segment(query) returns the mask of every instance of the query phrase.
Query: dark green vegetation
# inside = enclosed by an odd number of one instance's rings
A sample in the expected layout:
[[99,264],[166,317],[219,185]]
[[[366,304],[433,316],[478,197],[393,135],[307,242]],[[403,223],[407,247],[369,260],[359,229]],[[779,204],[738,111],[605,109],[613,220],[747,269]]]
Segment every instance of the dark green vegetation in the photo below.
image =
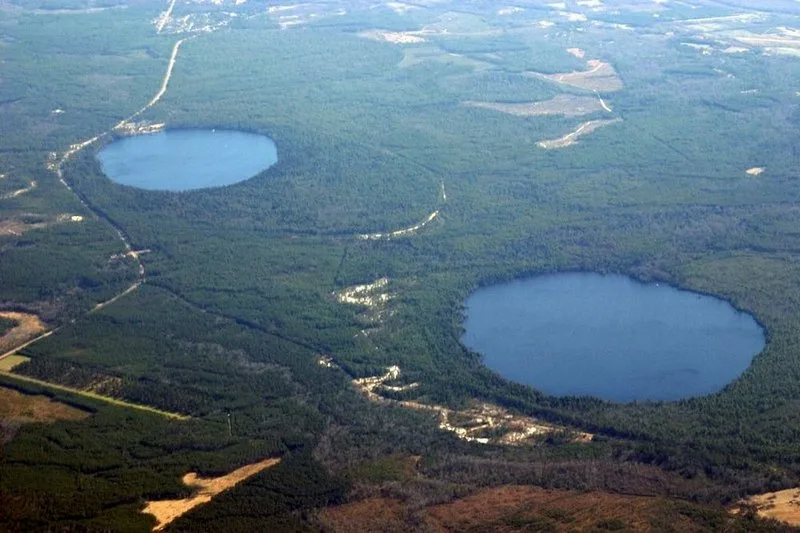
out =
[[8,319],[4,317],[0,317],[0,335],[3,335],[12,329],[17,326],[17,322],[13,320]]
[[[141,118],[175,127],[219,127],[267,133],[277,144],[281,161],[252,180],[220,189],[180,193],[152,192],[115,185],[102,175],[91,145],[64,165],[64,177],[91,208],[89,212],[46,166],[51,154],[107,130],[151,100],[161,82],[176,34],[157,34],[150,23],[167,3],[145,1],[121,9],[70,15],[43,15],[0,6],[0,50],[4,57],[0,99],[0,195],[37,182],[31,192],[0,201],[0,215],[81,213],[85,222],[0,237],[0,302],[38,311],[61,331],[24,350],[32,359],[19,372],[192,416],[182,423],[92,402],[96,414],[84,421],[25,427],[0,452],[0,519],[11,529],[79,528],[142,531],[154,523],[139,511],[144,500],[186,495],[179,478],[189,470],[214,475],[274,454],[285,461],[175,523],[175,529],[293,530],[316,527],[313,509],[384,488],[420,505],[450,499],[485,485],[516,483],[673,496],[713,504],[727,503],[746,493],[794,485],[800,480],[800,243],[796,227],[800,138],[796,58],[700,53],[663,34],[676,28],[640,14],[602,15],[603,19],[637,25],[633,32],[591,25],[561,41],[536,23],[558,15],[537,5],[515,18],[496,15],[494,3],[459,3],[459,16],[442,17],[447,5],[400,14],[354,3],[317,6],[321,16],[285,30],[260,2],[247,2],[230,25],[184,42],[165,97]],[[742,377],[715,396],[665,404],[614,405],[587,398],[552,398],[499,379],[459,344],[462,302],[473,287],[493,281],[559,269],[616,272],[720,295],[754,314],[769,331],[768,346]],[[389,364],[402,367],[404,381],[422,384],[404,397],[459,406],[478,398],[598,434],[594,443],[575,446],[557,434],[533,447],[510,448],[470,445],[436,429],[432,415],[370,404],[349,385],[350,378],[381,374]],[[586,64],[562,51],[580,45],[588,55],[612,62],[626,87],[603,97],[623,121],[591,133],[568,149],[544,151],[535,143],[573,130],[584,118],[518,117],[461,105],[466,100],[526,102],[582,91],[554,85],[523,73],[586,70]],[[387,276],[392,299],[380,322],[332,297],[332,291]],[[84,313],[137,280],[137,266],[132,259],[109,259],[123,247],[110,222],[122,229],[135,249],[145,248],[146,284],[98,313]],[[418,45],[398,45],[367,40],[356,32],[378,28],[413,30],[425,24],[450,30]],[[419,479],[403,484],[376,463],[393,454],[420,455]],[[438,208],[440,215],[416,234],[385,240],[360,240],[357,235],[413,226]],[[401,67],[405,51],[430,46],[434,58]],[[179,6],[185,12],[222,17],[212,5]],[[317,365],[319,355],[331,355],[343,370]],[[692,12],[692,17],[730,13],[719,7]],[[754,165],[768,168],[760,177],[744,174]]]

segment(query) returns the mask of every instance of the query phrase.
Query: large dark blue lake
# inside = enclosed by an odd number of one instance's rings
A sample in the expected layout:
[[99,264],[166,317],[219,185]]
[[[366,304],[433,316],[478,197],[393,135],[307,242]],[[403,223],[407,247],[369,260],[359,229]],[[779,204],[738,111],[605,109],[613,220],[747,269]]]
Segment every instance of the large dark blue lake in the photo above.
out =
[[277,161],[276,145],[267,136],[228,130],[168,130],[160,133],[127,137],[105,146],[98,154],[98,158],[106,175],[115,182],[144,189],[178,191],[224,186],[239,182],[252,177],[269,167]]
[[529,278],[479,289],[466,302],[465,332],[461,341],[471,349],[482,354],[486,365],[508,379],[531,386],[551,395],[588,395],[619,402],[638,400],[674,400],[717,392],[740,375],[765,345],[764,332],[751,315],[738,311],[725,301],[711,297],[656,284],[642,284],[622,276],[587,273],[567,273]]

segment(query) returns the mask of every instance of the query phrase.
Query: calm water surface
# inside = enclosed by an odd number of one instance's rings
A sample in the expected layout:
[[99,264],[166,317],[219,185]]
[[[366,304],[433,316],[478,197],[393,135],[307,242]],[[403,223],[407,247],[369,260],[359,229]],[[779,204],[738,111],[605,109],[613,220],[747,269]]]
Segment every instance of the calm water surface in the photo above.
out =
[[483,355],[486,365],[510,380],[529,385],[552,395],[590,395],[613,401],[654,400],[672,400],[717,392],[739,376],[765,345],[764,332],[751,315],[737,311],[726,301],[657,284],[641,284],[623,276],[606,276],[589,273],[569,273],[536,277],[479,289],[467,299],[464,344]]
[[276,145],[267,136],[227,130],[169,130],[155,134],[127,137],[109,144],[99,152],[98,157],[105,174],[115,182],[144,189],[178,191],[230,185],[253,177],[277,161]]

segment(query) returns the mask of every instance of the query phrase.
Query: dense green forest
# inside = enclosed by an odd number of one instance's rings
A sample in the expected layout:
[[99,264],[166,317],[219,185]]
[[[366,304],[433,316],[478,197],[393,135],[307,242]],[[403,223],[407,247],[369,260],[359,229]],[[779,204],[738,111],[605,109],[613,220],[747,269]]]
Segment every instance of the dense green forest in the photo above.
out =
[[[177,421],[0,374],[0,384],[30,394],[43,394],[91,413],[85,420],[23,425],[0,448],[0,530],[146,531],[156,522],[141,511],[145,501],[189,496],[183,474],[219,475],[270,456],[282,461],[173,523],[170,530],[320,530],[319,509],[378,495],[396,498],[417,509],[460,498],[486,487],[510,484],[674,498],[701,528],[737,531],[781,528],[746,516],[728,518],[725,509],[744,495],[796,486],[800,480],[800,235],[797,231],[799,111],[797,58],[753,49],[724,53],[734,30],[768,34],[798,21],[781,10],[742,21],[722,18],[712,40],[688,18],[731,17],[737,9],[706,2],[656,11],[582,9],[589,22],[531,0],[511,16],[482,0],[398,10],[371,2],[329,2],[282,8],[271,2],[178,3],[159,28],[169,1],[95,2],[61,0],[0,4],[0,224],[0,255],[0,308],[34,312],[58,331],[20,351],[31,360],[13,369],[18,374],[188,416]],[[742,376],[715,395],[666,403],[646,402],[619,405],[587,397],[551,397],[499,377],[461,343],[464,299],[479,286],[558,270],[617,273],[719,296],[755,316],[767,331],[767,346]],[[168,128],[225,128],[266,134],[278,145],[278,163],[251,179],[226,187],[183,192],[147,191],[117,184],[105,176],[95,154],[123,134],[112,127],[141,110],[158,93],[177,40],[183,39],[164,96],[131,121],[167,124]],[[459,409],[482,400],[568,429],[519,446],[473,444],[441,430],[431,413],[368,401],[352,384],[353,379],[381,375],[393,364],[402,368],[401,384],[420,383],[391,397]],[[582,115],[519,116],[468,103],[521,104],[563,97],[597,97],[604,107]],[[588,71],[587,59],[608,61],[623,88],[602,92],[548,80],[547,75]],[[388,277],[389,302],[381,313],[337,301],[338,290]],[[564,136],[586,120],[620,118],[564,149],[542,150],[537,142]],[[435,212],[437,216],[419,230],[392,238],[360,238],[411,227]],[[409,456],[420,458],[410,478],[396,465]],[[592,442],[573,443],[570,431],[592,432]],[[370,37],[376,31],[405,37],[400,43]],[[64,158],[71,146],[102,134],[97,140]],[[564,51],[572,47],[587,51],[585,59]],[[126,257],[126,245],[149,253]],[[714,47],[708,55],[686,44]],[[0,319],[0,335],[14,325]]]

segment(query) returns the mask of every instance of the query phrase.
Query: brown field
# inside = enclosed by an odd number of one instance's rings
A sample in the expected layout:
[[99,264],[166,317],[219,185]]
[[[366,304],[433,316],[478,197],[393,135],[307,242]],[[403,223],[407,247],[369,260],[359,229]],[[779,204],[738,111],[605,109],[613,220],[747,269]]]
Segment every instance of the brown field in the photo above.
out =
[[537,102],[512,104],[474,101],[463,102],[468,106],[494,110],[500,112],[523,117],[535,116],[558,115],[569,117],[578,116],[604,111],[604,108],[599,98],[586,96],[558,95],[550,100]]
[[264,470],[279,463],[281,459],[275,458],[270,458],[259,462],[242,467],[226,475],[215,478],[199,478],[196,473],[189,473],[184,476],[182,481],[187,486],[196,488],[195,493],[189,498],[173,500],[150,501],[141,512],[155,516],[157,522],[152,531],[160,531],[172,522],[195,507],[209,502],[216,496]]
[[525,486],[504,486],[482,490],[464,498],[418,510],[399,500],[388,498],[371,498],[322,510],[318,516],[322,526],[333,532],[372,531],[396,531],[421,530],[434,532],[477,531],[511,532],[518,531],[596,531],[613,530],[636,531],[701,531],[708,530],[679,512],[671,502],[662,498],[622,495],[596,491],[584,492],[561,490],[551,490]]
[[528,76],[536,77],[549,80],[557,83],[567,85],[581,89],[600,92],[612,92],[620,90],[623,86],[622,82],[612,64],[594,59],[587,61],[588,70],[568,73],[550,74],[551,75],[532,72],[527,73]]
[[543,140],[537,143],[540,148],[549,149],[565,148],[576,143],[578,138],[591,132],[599,128],[621,121],[621,119],[614,119],[610,120],[596,120],[585,122],[575,130],[558,139]]
[[0,386],[0,425],[4,426],[31,423],[48,423],[60,420],[81,420],[88,417],[89,413],[50,399],[42,395],[27,395],[10,388]]
[[[795,488],[752,496],[741,503],[755,505],[758,513],[762,517],[775,519],[789,524],[795,526],[800,526],[800,488]],[[733,510],[734,513],[738,512],[738,508]]]
[[0,311],[0,317],[8,319],[17,322],[17,326],[12,329],[0,338],[0,354],[4,354],[8,351],[18,346],[28,340],[45,331],[47,327],[37,315],[26,313],[11,311]]
[[401,530],[402,518],[407,511],[406,506],[400,501],[393,499],[376,497],[338,506],[326,508],[320,511],[318,518],[325,529],[334,533],[358,531],[364,532],[379,531],[392,531],[391,526],[397,526],[397,531]]

